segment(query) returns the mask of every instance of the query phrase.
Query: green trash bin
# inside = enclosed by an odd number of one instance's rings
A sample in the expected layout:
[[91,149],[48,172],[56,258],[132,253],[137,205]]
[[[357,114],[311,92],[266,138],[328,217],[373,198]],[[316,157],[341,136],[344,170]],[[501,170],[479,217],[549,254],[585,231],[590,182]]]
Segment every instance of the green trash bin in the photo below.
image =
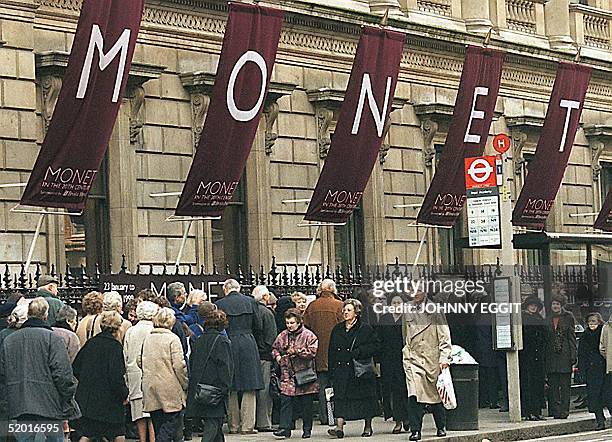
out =
[[451,364],[450,368],[458,407],[453,410],[447,410],[447,429],[458,431],[479,429],[479,417],[478,413],[479,397],[479,387],[478,364]]

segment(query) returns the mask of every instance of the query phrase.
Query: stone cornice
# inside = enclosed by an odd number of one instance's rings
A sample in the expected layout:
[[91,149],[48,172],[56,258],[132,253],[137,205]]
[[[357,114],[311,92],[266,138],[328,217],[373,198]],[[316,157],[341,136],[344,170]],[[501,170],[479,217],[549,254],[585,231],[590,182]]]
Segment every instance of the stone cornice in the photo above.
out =
[[603,9],[580,4],[573,3],[569,5],[570,12],[571,11],[579,12],[588,15],[595,16],[603,18],[612,19],[612,11],[608,11]]
[[612,125],[608,124],[609,125],[585,125],[583,129],[586,137],[591,138],[598,139],[604,141],[612,141]]
[[[307,90],[307,96],[310,102],[319,106],[329,109],[339,109],[344,101],[345,90],[326,88],[319,88],[321,89]],[[409,100],[396,97],[394,97],[392,104],[392,111],[403,108],[404,105],[409,103]]]
[[[280,1],[281,5],[286,12],[285,21],[289,25],[282,29],[279,51],[279,59],[296,55],[303,58],[306,51],[314,64],[321,60],[338,65],[349,64],[355,53],[361,24],[380,20],[379,16],[352,11],[341,10],[322,6],[300,4],[293,1]],[[454,77],[458,80],[462,70],[466,44],[482,44],[482,38],[476,35],[444,29],[407,21],[404,17],[389,19],[389,28],[407,33],[407,41],[402,59],[401,76],[410,75],[423,79],[423,73],[436,77],[442,72],[445,76],[441,81],[447,82]],[[147,4],[143,20],[143,30],[147,39],[155,38],[153,34],[159,34],[170,28],[187,41],[201,42],[205,33],[216,43],[221,40],[225,27],[227,6],[225,2],[210,0],[149,0]],[[546,95],[552,87],[558,59],[570,60],[572,56],[561,52],[522,45],[493,36],[490,46],[506,51],[506,61],[502,76],[502,88],[517,89],[517,84],[530,93]],[[597,95],[597,101],[607,102],[612,95],[612,85],[609,80],[612,70],[612,64],[584,57],[582,61],[595,67],[589,90],[590,98]],[[49,6],[72,11],[75,19],[82,0],[39,0],[47,8],[45,13],[50,14]]]
[[[63,77],[68,64],[69,54],[65,52],[55,51],[49,51],[36,54],[36,67],[37,75],[41,77],[51,75]],[[143,85],[146,81],[158,78],[167,67],[144,63],[138,63],[132,62],[128,80],[128,86]]]
[[523,131],[527,129],[539,128],[543,127],[544,122],[545,118],[537,116],[519,116],[515,117],[505,117],[506,125],[510,128],[515,128]]

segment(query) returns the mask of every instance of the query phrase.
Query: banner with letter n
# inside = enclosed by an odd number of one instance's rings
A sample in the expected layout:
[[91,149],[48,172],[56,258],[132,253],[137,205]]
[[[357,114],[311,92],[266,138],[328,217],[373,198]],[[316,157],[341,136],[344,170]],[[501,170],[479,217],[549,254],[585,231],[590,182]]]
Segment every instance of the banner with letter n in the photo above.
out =
[[500,86],[502,68],[505,56],[503,52],[492,49],[468,46],[452,120],[436,171],[417,218],[418,223],[443,226],[453,226],[458,218],[466,199],[466,192],[464,170],[464,158],[482,156],[487,141]]
[[84,0],[67,68],[52,120],[20,203],[24,205],[82,210],[103,158],[114,126],[128,78],[144,6],[144,0]]
[[377,28],[365,26],[362,31],[351,74],[330,149],[304,220],[326,223],[343,223],[347,221],[360,200],[371,174],[382,143],[385,123],[389,117],[398,76],[405,38],[405,34]]
[[242,3],[230,3],[230,11],[211,100],[200,141],[175,213],[179,216],[196,216],[219,217],[231,200],[246,164],[263,110],[265,98],[276,56],[284,14],[282,10]]
[[592,70],[589,66],[564,62],[559,65],[545,120],[534,157],[529,166],[524,186],[513,210],[512,225],[538,229],[543,229],[561,184],[570,155],[577,131]]
[[594,224],[594,228],[608,232],[612,232],[612,190],[609,190],[606,199],[598,216]]

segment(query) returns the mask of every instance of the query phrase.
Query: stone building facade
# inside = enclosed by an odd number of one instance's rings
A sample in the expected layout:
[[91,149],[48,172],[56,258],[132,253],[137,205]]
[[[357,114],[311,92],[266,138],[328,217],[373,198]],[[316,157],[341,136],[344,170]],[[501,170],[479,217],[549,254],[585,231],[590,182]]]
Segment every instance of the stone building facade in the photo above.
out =
[[[413,226],[418,209],[394,207],[420,203],[428,187],[452,115],[466,44],[482,45],[490,30],[489,45],[507,52],[491,135],[509,133],[513,142],[512,199],[517,196],[539,136],[559,59],[573,60],[579,47],[582,62],[594,67],[582,119],[564,181],[548,223],[548,231],[582,233],[592,225],[593,217],[584,213],[597,212],[612,181],[612,0],[269,0],[264,3],[285,8],[286,18],[266,105],[240,187],[222,221],[194,221],[185,244],[182,263],[206,266],[242,263],[268,267],[274,255],[279,264],[305,264],[316,228],[299,226],[313,190],[328,150],[363,23],[379,23],[384,12],[389,11],[389,26],[407,34],[396,93],[381,152],[360,207],[346,227],[324,227],[312,250],[311,264],[379,264],[414,261],[422,235],[427,235],[420,263],[445,264],[494,262],[498,252],[460,249],[460,237],[465,236],[463,221],[454,230],[429,230]],[[147,0],[129,83],[99,178],[83,216],[47,216],[32,261],[60,266],[99,263],[117,268],[125,254],[128,265],[174,263],[187,223],[168,221],[190,166],[208,108],[227,15],[227,2],[216,0]],[[53,113],[81,7],[81,0],[1,0],[0,5],[0,185],[26,183]],[[36,214],[12,212],[24,187],[0,187],[0,262],[17,265],[25,259],[39,218]],[[557,263],[584,262],[583,251],[553,254]],[[518,262],[537,262],[537,255],[516,251]],[[595,258],[610,262],[610,249],[594,248]]]

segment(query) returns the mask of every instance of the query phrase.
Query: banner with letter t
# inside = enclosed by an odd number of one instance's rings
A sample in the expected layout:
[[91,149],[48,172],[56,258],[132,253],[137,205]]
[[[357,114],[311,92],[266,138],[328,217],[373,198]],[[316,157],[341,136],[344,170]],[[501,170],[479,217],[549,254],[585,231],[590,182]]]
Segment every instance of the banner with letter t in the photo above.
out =
[[347,221],[360,200],[372,172],[382,141],[385,123],[389,117],[398,76],[405,38],[405,34],[366,26],[362,32],[351,74],[328,156],[318,181],[304,220],[328,223],[342,223]]
[[547,111],[546,117],[533,160],[529,166],[526,180],[513,212],[512,225],[538,229],[543,229],[561,184],[576,135],[592,70],[589,66],[572,63],[560,63],[558,69]]
[[84,0],[67,68],[53,117],[20,204],[42,207],[51,207],[82,210],[107,148],[127,82],[144,6],[144,0]]

